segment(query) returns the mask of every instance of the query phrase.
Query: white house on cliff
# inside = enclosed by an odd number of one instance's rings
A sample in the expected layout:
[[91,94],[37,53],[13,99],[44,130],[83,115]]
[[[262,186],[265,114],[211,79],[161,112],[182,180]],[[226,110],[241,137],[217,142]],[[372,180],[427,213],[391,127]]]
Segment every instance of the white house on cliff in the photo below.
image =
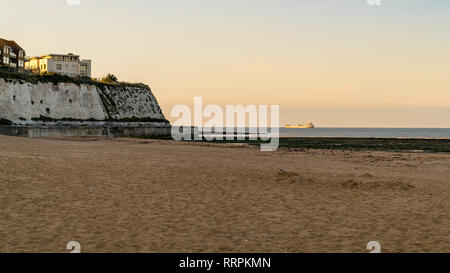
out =
[[71,53],[67,54],[49,54],[44,56],[38,57],[33,57],[28,60],[25,64],[25,69],[31,71],[35,73],[54,73],[73,77],[78,76],[86,76],[91,77],[91,60],[80,60],[80,56]]

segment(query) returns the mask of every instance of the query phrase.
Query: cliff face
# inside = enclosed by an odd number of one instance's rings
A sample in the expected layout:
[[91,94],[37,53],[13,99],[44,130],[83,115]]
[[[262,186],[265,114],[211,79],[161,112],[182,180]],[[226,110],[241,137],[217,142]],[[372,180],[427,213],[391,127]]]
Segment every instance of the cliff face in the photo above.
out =
[[19,124],[39,120],[82,120],[117,121],[166,122],[163,114],[156,99],[150,89],[144,85],[103,85],[87,84],[40,82],[35,83],[14,79],[0,78],[0,118],[7,119]]
[[149,88],[145,87],[127,86],[104,86],[97,89],[98,96],[102,102],[104,112],[107,119],[119,120],[128,119],[145,119],[149,118],[156,119],[165,119],[165,118],[155,97]]

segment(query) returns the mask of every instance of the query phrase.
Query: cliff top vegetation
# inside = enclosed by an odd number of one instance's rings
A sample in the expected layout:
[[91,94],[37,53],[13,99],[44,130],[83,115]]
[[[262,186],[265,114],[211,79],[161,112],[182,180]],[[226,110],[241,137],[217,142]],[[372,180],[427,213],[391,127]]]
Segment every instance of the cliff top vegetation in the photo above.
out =
[[0,71],[0,78],[2,78],[9,82],[11,81],[23,83],[27,82],[32,84],[45,83],[51,83],[55,84],[64,83],[73,83],[77,85],[86,84],[90,85],[94,85],[102,89],[105,87],[119,86],[122,87],[136,87],[150,90],[149,86],[142,83],[130,83],[114,81],[98,81],[85,76],[75,77],[66,76],[53,73],[41,74],[28,74],[12,72],[4,71]]

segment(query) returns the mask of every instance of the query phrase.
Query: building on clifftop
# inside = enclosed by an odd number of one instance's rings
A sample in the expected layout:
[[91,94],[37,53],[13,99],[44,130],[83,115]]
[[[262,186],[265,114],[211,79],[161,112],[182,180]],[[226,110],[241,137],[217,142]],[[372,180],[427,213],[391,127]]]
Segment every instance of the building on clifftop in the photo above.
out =
[[25,62],[26,54],[25,50],[14,41],[0,38],[0,68],[6,69],[12,71],[22,73],[25,71]]
[[80,56],[70,53],[66,54],[49,54],[44,56],[38,57],[32,57],[27,61],[25,65],[26,69],[32,72],[37,73],[54,73],[73,77],[80,76],[84,76],[91,77],[91,60],[80,60]]

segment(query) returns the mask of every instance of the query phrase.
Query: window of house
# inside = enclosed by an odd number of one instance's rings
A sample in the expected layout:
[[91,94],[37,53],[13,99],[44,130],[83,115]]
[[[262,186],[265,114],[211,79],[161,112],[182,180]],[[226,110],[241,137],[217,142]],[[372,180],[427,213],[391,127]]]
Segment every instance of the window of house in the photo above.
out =
[[9,64],[9,58],[7,57],[3,57],[3,63],[5,64]]
[[21,60],[19,60],[18,63],[19,67],[23,67],[24,66],[24,62]]
[[60,64],[56,64],[56,70],[62,70],[62,65]]
[[80,72],[81,72],[84,73],[82,72],[87,72],[87,66],[85,65],[81,65],[80,68]]

